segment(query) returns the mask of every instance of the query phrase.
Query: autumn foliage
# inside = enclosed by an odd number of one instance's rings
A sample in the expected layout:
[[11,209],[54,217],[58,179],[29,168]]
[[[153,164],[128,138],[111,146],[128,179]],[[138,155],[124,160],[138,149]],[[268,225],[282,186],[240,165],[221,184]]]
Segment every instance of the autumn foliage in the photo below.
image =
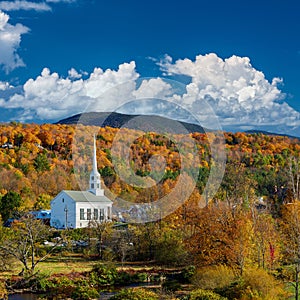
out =
[[[124,168],[132,168],[134,174],[143,178],[147,177],[154,182],[154,189],[138,189],[123,181],[119,178],[112,160],[111,148],[118,130],[114,128],[97,128],[93,126],[80,126],[42,124],[44,125],[12,123],[0,125],[0,171],[1,175],[0,192],[3,196],[9,191],[14,191],[20,194],[23,201],[21,205],[25,208],[33,207],[41,195],[55,196],[58,192],[64,189],[85,189],[90,165],[91,151],[85,148],[87,139],[96,133],[97,137],[97,156],[99,169],[105,184],[116,195],[129,198],[134,202],[154,201],[171,190],[175,185],[179,175],[182,162],[175,143],[162,135],[151,133],[143,134],[132,142],[130,146],[130,165],[124,164]],[[288,185],[290,157],[298,157],[300,148],[298,140],[280,136],[269,136],[260,134],[230,133],[225,133],[228,168],[235,163],[245,175],[242,188],[249,187],[249,191],[242,191],[243,194],[254,191],[255,196],[267,196],[274,204],[274,208],[280,202],[289,201],[292,197],[293,188]],[[193,166],[198,174],[197,188],[196,192],[201,194],[209,174],[211,165],[210,148],[206,134],[194,133],[190,136],[195,140],[199,157],[199,166]],[[239,201],[233,194],[239,187],[234,188],[231,181],[234,175],[229,169],[225,175],[223,188],[218,196],[229,201]],[[129,139],[137,133],[132,130],[127,129],[124,140]],[[164,159],[156,161],[156,165],[150,164],[148,160],[158,155]],[[164,162],[163,176],[158,172]],[[10,143],[12,148],[6,147]],[[243,196],[240,192],[239,197]]]
[[[282,288],[273,275],[293,281],[293,275],[287,275],[283,269],[289,264],[296,265],[296,274],[300,274],[299,257],[299,228],[300,212],[299,208],[300,182],[300,145],[298,139],[272,135],[237,133],[224,133],[226,157],[226,168],[222,181],[214,194],[203,194],[210,172],[216,167],[214,159],[211,154],[209,139],[214,134],[190,133],[196,146],[197,164],[194,163],[193,154],[187,154],[183,166],[178,145],[166,135],[153,132],[143,133],[128,129],[124,129],[118,138],[121,144],[115,143],[120,129],[110,127],[100,128],[95,126],[47,124],[43,125],[12,123],[0,125],[0,203],[2,218],[7,218],[12,216],[7,213],[6,198],[13,194],[20,200],[14,209],[19,212],[37,209],[49,208],[51,199],[63,189],[87,190],[92,154],[92,136],[96,136],[98,166],[106,193],[136,203],[148,203],[156,201],[171,193],[178,184],[180,175],[185,177],[185,186],[190,187],[191,193],[180,206],[176,206],[164,219],[142,225],[130,225],[125,233],[134,247],[129,247],[123,236],[119,234],[114,237],[117,242],[112,243],[115,255],[122,261],[133,259],[154,261],[158,264],[182,266],[190,264],[197,266],[195,279],[199,288],[206,288],[211,285],[224,296],[234,288],[237,294],[242,286],[241,299],[281,299]],[[186,196],[181,188],[173,194],[174,202]],[[127,181],[119,174],[123,173],[131,175],[136,181]],[[257,277],[265,278],[267,290],[257,281]],[[223,281],[216,281],[219,272],[223,274]],[[149,184],[148,188],[141,185],[145,179]],[[128,153],[122,148],[122,143],[127,146]],[[114,158],[114,152],[119,154],[119,158]],[[272,289],[278,283],[278,290]],[[198,205],[205,202],[205,207]],[[199,294],[205,293],[199,290]]]

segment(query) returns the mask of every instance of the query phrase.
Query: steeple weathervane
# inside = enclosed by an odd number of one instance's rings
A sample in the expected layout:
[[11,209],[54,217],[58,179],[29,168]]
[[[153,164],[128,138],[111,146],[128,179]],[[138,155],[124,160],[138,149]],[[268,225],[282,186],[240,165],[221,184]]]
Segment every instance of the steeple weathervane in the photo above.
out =
[[96,195],[97,196],[102,196],[104,195],[104,191],[101,187],[100,175],[97,168],[97,164],[96,147],[96,139],[94,134],[93,154],[93,166],[92,170],[90,174],[89,187],[89,191]]

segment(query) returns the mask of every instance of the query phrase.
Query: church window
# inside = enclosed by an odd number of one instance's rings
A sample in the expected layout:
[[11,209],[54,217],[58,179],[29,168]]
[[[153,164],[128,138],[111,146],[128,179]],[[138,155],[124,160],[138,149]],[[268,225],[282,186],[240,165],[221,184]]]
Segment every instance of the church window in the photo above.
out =
[[98,190],[100,187],[99,182],[97,185]]
[[100,210],[100,216],[99,220],[102,221],[104,220],[104,210],[102,207]]
[[91,209],[87,209],[87,220],[91,220]]
[[98,209],[95,208],[94,211],[94,220],[98,220]]
[[94,189],[94,183],[91,183],[91,188]]
[[91,180],[94,180],[94,176],[91,176]]
[[84,220],[85,219],[84,216],[84,209],[82,208],[80,208],[80,220]]

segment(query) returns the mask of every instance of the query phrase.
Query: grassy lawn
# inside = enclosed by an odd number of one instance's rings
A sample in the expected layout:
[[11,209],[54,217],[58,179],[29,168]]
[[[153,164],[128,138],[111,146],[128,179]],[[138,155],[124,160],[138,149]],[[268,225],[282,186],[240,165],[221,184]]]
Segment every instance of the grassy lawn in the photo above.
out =
[[[78,276],[78,273],[91,271],[96,264],[103,263],[100,260],[88,258],[81,254],[62,252],[51,256],[44,261],[39,263],[35,268],[35,272],[38,272],[46,277],[53,275],[65,275],[70,274],[70,278],[74,278]],[[158,266],[150,262],[123,263],[119,262],[115,262],[114,265],[120,270],[134,270],[137,272],[146,272],[150,274],[152,279],[159,275],[161,270],[168,273],[179,271],[175,268],[169,268]],[[7,279],[12,277],[13,280],[18,280],[20,276],[16,276],[22,271],[22,264],[15,262],[11,269],[5,272],[0,272],[0,279]],[[182,296],[188,294],[193,287],[189,284],[187,285],[182,285],[178,295]],[[159,282],[152,282],[150,286],[149,283],[145,283],[145,288],[150,289],[161,289]]]
[[[56,255],[48,258],[44,261],[38,263],[35,270],[47,275],[58,274],[60,273],[65,274],[72,272],[82,272],[91,270],[93,266],[99,262],[95,260],[91,260],[87,259],[81,255],[75,254],[69,254],[65,255]],[[0,272],[0,278],[6,278],[12,275],[18,275],[22,270],[22,265],[18,262],[14,262],[9,270]]]
[[37,265],[36,270],[49,275],[61,273],[66,274],[72,272],[79,272],[90,271],[94,265],[98,263],[98,261],[95,261],[89,260],[83,257],[78,255],[70,254],[71,255],[63,256],[57,256],[51,257]]
[[[38,263],[35,270],[47,275],[58,274],[67,274],[73,272],[81,272],[90,271],[93,267],[95,265],[103,261],[89,259],[85,257],[82,254],[68,253],[65,254],[59,254],[53,255],[48,258],[44,261]],[[172,271],[177,268],[166,268],[142,262],[138,263],[125,263],[123,264],[116,262],[116,265],[118,269],[126,270],[130,269],[141,270],[158,270],[162,269],[166,271]],[[9,270],[0,272],[0,278],[6,278],[12,275],[17,275],[21,272],[23,267],[20,262],[15,262]]]

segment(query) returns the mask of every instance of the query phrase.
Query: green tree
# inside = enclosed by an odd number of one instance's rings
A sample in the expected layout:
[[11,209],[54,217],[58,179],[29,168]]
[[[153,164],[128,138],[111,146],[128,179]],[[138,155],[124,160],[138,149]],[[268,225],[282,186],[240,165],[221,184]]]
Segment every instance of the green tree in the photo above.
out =
[[231,209],[233,214],[238,210],[242,208],[250,208],[251,205],[256,197],[254,191],[256,187],[256,182],[247,174],[247,170],[245,167],[245,165],[239,162],[230,162],[232,163],[227,163],[219,194],[218,193],[216,197],[226,201]]
[[34,209],[37,210],[46,209],[50,209],[50,204],[52,197],[50,195],[44,194],[40,194],[38,197],[38,198],[34,205]]
[[3,222],[5,222],[10,218],[14,217],[20,206],[21,202],[21,197],[18,193],[13,191],[9,191],[8,193],[3,196],[0,202],[0,210]]
[[[176,266],[181,265],[185,265],[188,261],[189,256],[184,244],[183,239],[182,233],[178,230],[171,230],[167,228],[163,228],[160,235],[155,242],[155,247],[154,258],[157,263],[164,265]],[[172,249],[172,251],[169,250]]]
[[34,165],[35,169],[39,172],[43,172],[51,170],[50,169],[50,165],[47,157],[43,152],[41,155],[41,153],[37,155],[37,156],[34,160]]

